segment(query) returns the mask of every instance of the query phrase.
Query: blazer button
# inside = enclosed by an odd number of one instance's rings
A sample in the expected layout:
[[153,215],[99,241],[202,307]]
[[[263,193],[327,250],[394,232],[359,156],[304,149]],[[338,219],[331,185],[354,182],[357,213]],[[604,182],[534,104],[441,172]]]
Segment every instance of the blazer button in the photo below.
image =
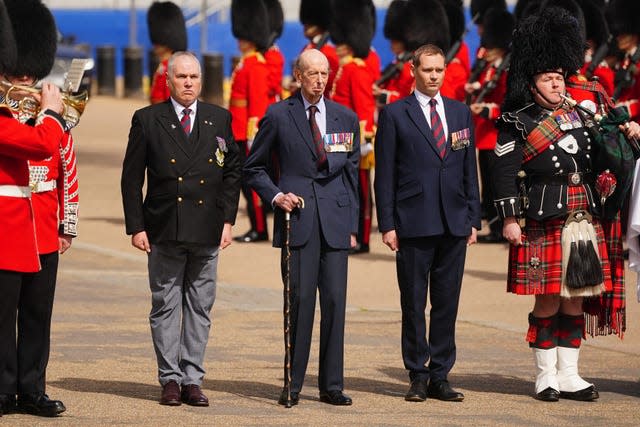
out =
[[202,178],[200,181],[200,185],[204,185],[205,182]]
[[209,163],[213,163],[213,159],[211,158],[209,158],[208,161]]
[[178,177],[178,182],[182,182],[183,180],[183,178],[182,177]]
[[170,163],[175,164],[176,162],[176,161],[173,157],[171,160],[170,158]]
[[203,200],[199,200],[198,203],[198,205],[203,205],[204,204]]
[[182,200],[182,197],[178,197],[177,200],[178,202],[182,202],[183,198]]

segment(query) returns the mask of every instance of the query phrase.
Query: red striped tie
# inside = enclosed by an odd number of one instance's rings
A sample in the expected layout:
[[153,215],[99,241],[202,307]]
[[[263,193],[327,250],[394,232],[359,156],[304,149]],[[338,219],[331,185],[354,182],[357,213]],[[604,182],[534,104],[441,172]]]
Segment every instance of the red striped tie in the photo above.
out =
[[316,149],[316,153],[318,157],[317,161],[318,169],[322,169],[326,162],[326,154],[323,141],[322,135],[315,119],[315,115],[318,110],[317,106],[312,105],[308,108],[309,112],[309,121],[314,144]]
[[430,111],[431,129],[436,141],[438,150],[441,158],[443,158],[445,154],[446,150],[446,139],[444,130],[442,122],[438,113],[436,109],[437,101],[433,98],[429,101],[430,107]]
[[189,108],[185,108],[182,112],[183,116],[180,122],[183,129],[186,135],[189,136],[191,129],[191,124],[190,115],[191,111]]

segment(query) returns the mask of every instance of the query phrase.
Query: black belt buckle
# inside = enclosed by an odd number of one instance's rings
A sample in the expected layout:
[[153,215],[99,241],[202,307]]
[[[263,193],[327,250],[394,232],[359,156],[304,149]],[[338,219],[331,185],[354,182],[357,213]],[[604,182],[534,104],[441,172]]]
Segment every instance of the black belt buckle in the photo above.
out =
[[583,182],[583,174],[580,172],[575,172],[571,173],[567,173],[567,182],[569,186],[577,186],[582,184]]

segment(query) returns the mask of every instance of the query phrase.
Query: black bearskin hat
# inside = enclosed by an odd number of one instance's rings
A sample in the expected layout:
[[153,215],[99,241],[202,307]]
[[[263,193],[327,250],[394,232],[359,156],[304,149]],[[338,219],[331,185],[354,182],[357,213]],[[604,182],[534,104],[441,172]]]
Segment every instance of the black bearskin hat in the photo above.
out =
[[57,45],[57,31],[54,18],[48,8],[38,0],[5,0],[7,10],[12,26],[17,48],[17,57],[13,68],[4,71],[13,76],[28,76],[41,79],[47,76],[53,67]]
[[413,51],[425,44],[433,44],[439,47],[446,53],[449,48],[451,43],[448,19],[446,12],[440,1],[436,0],[409,0],[406,13],[407,19],[405,26],[405,38],[407,45],[406,47],[408,51]]
[[281,36],[283,30],[284,22],[284,17],[283,10],[281,5],[280,0],[264,0],[266,5],[269,17],[270,34],[269,47]]
[[149,32],[149,36],[152,44],[165,46],[173,51],[185,51],[187,48],[187,34],[184,16],[180,8],[172,2],[168,1],[164,2],[156,2],[152,3],[147,12],[147,21]]
[[606,13],[608,14],[610,27],[611,31],[616,35],[625,34],[640,34],[640,1],[636,0],[611,0],[608,4]]
[[331,7],[330,0],[301,0],[299,16],[300,22],[304,25],[314,25],[319,27],[324,30],[327,30],[331,21]]
[[597,47],[608,42],[609,32],[609,28],[604,13],[603,8],[598,5],[594,0],[576,0],[582,9],[584,16],[586,28],[586,39],[594,42]]
[[237,39],[249,41],[255,44],[257,49],[262,51],[269,47],[270,35],[271,33],[267,8],[263,0],[232,0],[231,7],[231,16],[233,36]]
[[518,0],[515,6],[514,11],[514,16],[517,24],[519,22],[523,19],[534,12],[538,9],[543,0]]
[[353,0],[346,2],[343,0],[331,0],[332,22],[331,20],[329,27],[331,38],[336,45],[345,44],[351,47],[354,56],[360,58],[366,58],[369,54],[371,42],[373,38],[375,30],[375,8],[371,0]]
[[406,16],[407,0],[393,0],[389,6],[386,13],[385,18],[383,31],[384,37],[390,40],[395,40],[404,41],[404,27],[406,24]]
[[481,45],[487,49],[494,48],[501,48],[507,50],[510,48],[514,26],[514,17],[507,9],[495,8],[490,8],[485,13],[482,23],[484,30],[481,39]]
[[523,107],[532,100],[530,86],[535,75],[542,72],[561,69],[566,74],[571,74],[575,72],[583,65],[584,59],[585,41],[582,35],[578,20],[565,9],[554,7],[545,8],[538,14],[532,14],[522,20],[518,25],[513,35],[511,63],[507,80],[507,94],[503,104],[502,110],[508,112]]
[[10,71],[14,67],[16,58],[16,46],[10,21],[3,0],[0,0],[0,74]]
[[448,20],[451,44],[453,43],[461,38],[465,31],[465,15],[462,0],[441,0],[442,3],[445,9]]
[[532,14],[538,14],[542,11],[550,7],[558,7],[566,10],[578,20],[581,30],[583,36],[586,41],[586,25],[584,15],[582,9],[576,2],[576,0],[539,0],[535,1],[529,1],[522,13],[519,19],[523,19]]
[[477,16],[475,23],[480,25],[483,21],[484,15],[489,9],[494,8],[503,9],[507,9],[506,0],[471,0],[470,9],[471,20],[472,19]]

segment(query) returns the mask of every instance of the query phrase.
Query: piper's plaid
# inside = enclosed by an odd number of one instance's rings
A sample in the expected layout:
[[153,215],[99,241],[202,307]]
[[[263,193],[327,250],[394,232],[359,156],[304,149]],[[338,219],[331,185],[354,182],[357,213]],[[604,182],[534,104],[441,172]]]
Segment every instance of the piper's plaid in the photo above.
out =
[[[561,290],[562,278],[562,252],[561,237],[562,229],[565,223],[566,218],[555,218],[540,222],[527,218],[527,228],[523,233],[523,244],[519,246],[510,245],[508,281],[507,291],[522,295],[537,294],[559,294]],[[593,218],[593,224],[596,234],[604,276],[604,285],[607,292],[612,290],[612,282],[608,251],[602,226],[597,218]],[[582,185],[568,188],[568,210],[587,209],[588,201]]]
[[604,88],[601,83],[596,80],[590,81],[586,80],[582,81],[572,79],[565,82],[568,88],[576,88],[582,90],[588,91],[594,93],[598,101],[598,105],[602,104],[606,104],[609,109],[614,108],[614,104],[612,100]]
[[547,149],[552,144],[566,134],[560,129],[556,119],[557,115],[566,113],[564,109],[559,109],[538,124],[539,125],[528,134],[523,149],[523,163],[527,162]]
[[593,336],[616,334],[622,338],[626,329],[626,309],[624,275],[624,265],[621,222],[618,214],[613,220],[602,222],[610,263],[613,289],[599,296],[585,299],[584,304],[587,324],[586,328],[588,333]]

